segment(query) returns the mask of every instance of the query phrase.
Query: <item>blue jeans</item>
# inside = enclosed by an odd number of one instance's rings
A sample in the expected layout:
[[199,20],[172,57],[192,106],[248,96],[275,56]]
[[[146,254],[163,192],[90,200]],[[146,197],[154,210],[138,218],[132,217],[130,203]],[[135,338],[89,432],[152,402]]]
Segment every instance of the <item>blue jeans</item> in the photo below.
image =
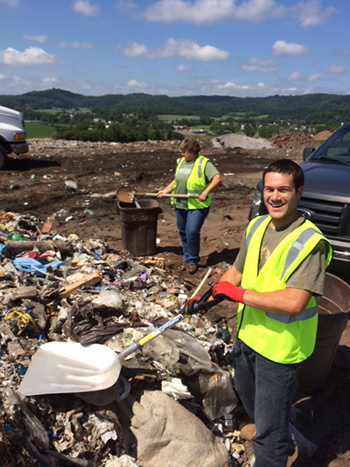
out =
[[183,248],[183,259],[189,263],[190,265],[197,264],[199,260],[200,240],[200,230],[209,212],[209,207],[204,209],[193,210],[175,209],[175,211],[177,226],[180,236]]
[[255,457],[254,467],[285,467],[288,459],[290,442],[289,429],[289,419],[292,403],[298,386],[297,375],[299,364],[281,364],[270,361],[255,352],[241,341],[236,338],[233,353],[235,376],[235,387],[247,413],[254,421],[257,431],[252,440],[253,449]]

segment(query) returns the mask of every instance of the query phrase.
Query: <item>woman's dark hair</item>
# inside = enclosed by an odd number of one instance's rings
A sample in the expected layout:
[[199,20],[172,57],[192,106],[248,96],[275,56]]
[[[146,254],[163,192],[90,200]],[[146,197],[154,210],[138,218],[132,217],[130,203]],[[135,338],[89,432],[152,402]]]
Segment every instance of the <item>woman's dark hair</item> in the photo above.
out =
[[265,176],[267,173],[276,172],[281,174],[285,174],[292,175],[294,184],[295,190],[297,190],[304,185],[304,174],[302,170],[298,164],[293,161],[286,159],[280,159],[273,162],[267,166],[263,172],[263,183],[265,180]]
[[199,141],[193,138],[185,138],[180,144],[180,150],[183,152],[187,151],[192,154],[198,155],[200,150],[200,145]]

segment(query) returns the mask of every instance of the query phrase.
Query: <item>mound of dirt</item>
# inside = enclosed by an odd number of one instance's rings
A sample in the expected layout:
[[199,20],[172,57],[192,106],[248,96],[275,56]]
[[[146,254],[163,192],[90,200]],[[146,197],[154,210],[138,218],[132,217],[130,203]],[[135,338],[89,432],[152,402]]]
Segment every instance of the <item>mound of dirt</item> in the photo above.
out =
[[320,132],[313,136],[315,140],[323,142],[324,141],[332,134],[330,131],[325,131],[327,130]]
[[315,140],[312,136],[305,134],[301,132],[293,132],[289,133],[278,135],[274,137],[269,140],[272,144],[274,148],[287,149],[300,149],[309,146],[313,147],[318,146],[320,142]]

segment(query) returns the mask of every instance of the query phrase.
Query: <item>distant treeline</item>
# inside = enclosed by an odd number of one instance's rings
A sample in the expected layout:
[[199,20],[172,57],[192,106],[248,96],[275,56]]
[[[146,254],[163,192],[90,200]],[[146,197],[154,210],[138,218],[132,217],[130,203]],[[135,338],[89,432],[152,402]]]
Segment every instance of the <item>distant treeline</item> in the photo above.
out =
[[206,96],[178,97],[156,96],[139,93],[123,95],[118,94],[99,96],[86,96],[55,88],[50,90],[29,92],[21,95],[0,95],[0,104],[12,108],[22,111],[26,119],[37,118],[41,110],[55,109],[68,112],[86,111],[106,120],[117,121],[125,114],[136,116],[140,120],[147,120],[158,115],[197,116],[204,118],[222,119],[228,117],[234,118],[238,122],[247,122],[253,119],[260,119],[266,124],[278,123],[282,121],[307,126],[322,124],[331,127],[350,120],[350,96],[346,95],[322,94],[311,94],[299,96],[273,96],[261,98],[243,98],[224,96]]

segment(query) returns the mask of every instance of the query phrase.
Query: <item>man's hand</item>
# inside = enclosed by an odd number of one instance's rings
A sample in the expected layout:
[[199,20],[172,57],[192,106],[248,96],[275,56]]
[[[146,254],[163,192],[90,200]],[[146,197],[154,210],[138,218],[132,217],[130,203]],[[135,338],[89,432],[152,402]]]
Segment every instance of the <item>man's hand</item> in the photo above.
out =
[[186,302],[185,302],[181,310],[181,314],[190,315],[194,314],[197,312],[194,310],[194,306],[197,301],[201,298],[199,297],[195,297],[190,299]]
[[220,281],[222,282],[217,282],[214,286],[212,290],[212,296],[215,297],[233,301],[235,302],[244,303],[244,297],[245,289],[239,288],[227,281]]

